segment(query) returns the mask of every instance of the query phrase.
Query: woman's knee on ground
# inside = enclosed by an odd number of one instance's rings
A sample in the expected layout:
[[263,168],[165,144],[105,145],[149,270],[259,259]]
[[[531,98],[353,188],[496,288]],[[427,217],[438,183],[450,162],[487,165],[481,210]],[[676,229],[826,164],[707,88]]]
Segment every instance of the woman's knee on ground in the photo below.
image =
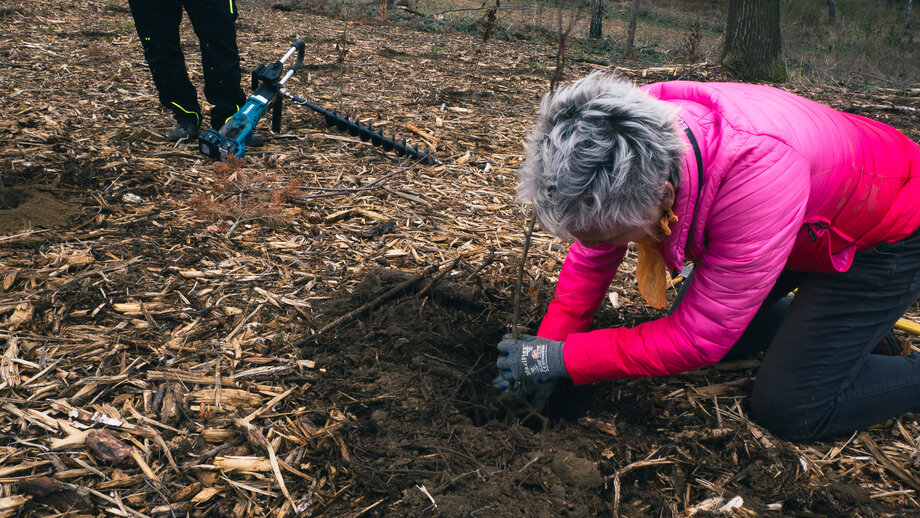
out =
[[754,384],[751,400],[751,413],[756,422],[778,437],[793,441],[804,442],[817,439],[821,433],[827,416],[832,410],[832,406],[818,404],[810,394],[797,393],[782,384],[759,379]]

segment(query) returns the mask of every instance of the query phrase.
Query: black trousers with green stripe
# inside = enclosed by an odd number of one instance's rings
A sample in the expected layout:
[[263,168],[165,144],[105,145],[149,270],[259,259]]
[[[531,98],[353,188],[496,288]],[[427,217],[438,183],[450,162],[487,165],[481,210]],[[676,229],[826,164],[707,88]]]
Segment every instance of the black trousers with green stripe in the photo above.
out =
[[143,47],[145,59],[151,71],[161,104],[172,110],[178,121],[191,120],[200,125],[202,111],[197,99],[196,89],[189,79],[180,41],[180,26],[183,8],[188,15],[199,41],[204,75],[204,91],[206,99],[211,105],[211,126],[220,128],[226,119],[233,115],[246,100],[241,85],[240,61],[236,39],[235,23],[237,12],[235,0],[129,0],[136,28]]

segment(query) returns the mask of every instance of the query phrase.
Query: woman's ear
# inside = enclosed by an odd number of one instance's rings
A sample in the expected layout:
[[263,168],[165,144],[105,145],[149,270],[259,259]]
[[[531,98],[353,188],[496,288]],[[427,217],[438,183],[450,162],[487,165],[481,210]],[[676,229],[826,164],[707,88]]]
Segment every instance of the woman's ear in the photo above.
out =
[[661,211],[664,212],[673,207],[676,195],[673,185],[667,180],[662,186],[662,192],[663,196],[661,204]]

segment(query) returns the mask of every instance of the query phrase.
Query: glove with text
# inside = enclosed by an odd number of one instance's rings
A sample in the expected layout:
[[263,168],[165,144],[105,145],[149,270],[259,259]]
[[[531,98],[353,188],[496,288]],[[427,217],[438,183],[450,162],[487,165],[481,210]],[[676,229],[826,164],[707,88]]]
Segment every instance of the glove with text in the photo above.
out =
[[517,340],[506,334],[498,345],[500,355],[497,361],[499,376],[492,381],[493,388],[500,393],[509,395],[516,399],[527,398],[535,409],[542,409],[556,385],[558,379],[568,377],[563,360],[563,342],[530,335],[523,335]]

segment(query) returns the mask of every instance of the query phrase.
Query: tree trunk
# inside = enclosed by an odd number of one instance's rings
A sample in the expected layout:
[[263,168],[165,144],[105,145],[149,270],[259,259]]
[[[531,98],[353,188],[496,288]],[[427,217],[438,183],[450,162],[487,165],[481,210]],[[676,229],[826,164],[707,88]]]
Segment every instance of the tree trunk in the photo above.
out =
[[907,9],[907,13],[905,19],[905,28],[910,28],[911,17],[912,5],[912,0],[908,1]]
[[837,0],[827,0],[828,7],[829,11],[829,22],[832,26],[837,24]]
[[380,16],[380,20],[385,22],[387,19],[387,14],[388,0],[380,0],[379,4]]
[[773,82],[780,82],[786,80],[786,70],[782,57],[782,40],[780,26],[780,0],[729,0],[722,60],[722,64],[744,80],[751,81],[763,80]]
[[594,0],[592,15],[590,23],[589,36],[590,39],[601,39],[603,36],[603,24],[605,7],[603,0]]
[[624,52],[624,56],[627,58],[631,58],[633,54],[635,33],[638,13],[639,0],[633,0],[630,12],[627,30],[627,35]]

